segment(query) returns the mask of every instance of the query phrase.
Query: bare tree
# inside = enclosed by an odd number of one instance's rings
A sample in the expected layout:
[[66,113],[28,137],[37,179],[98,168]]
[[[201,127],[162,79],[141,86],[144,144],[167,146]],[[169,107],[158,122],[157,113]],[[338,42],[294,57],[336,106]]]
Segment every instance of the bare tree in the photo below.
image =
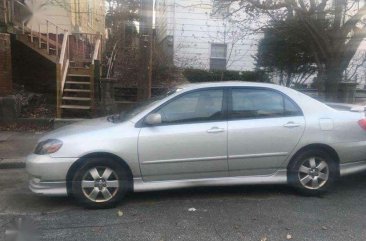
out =
[[[239,12],[245,12],[251,15],[264,16],[269,20],[281,20],[288,18],[297,18],[302,24],[303,29],[307,34],[316,62],[318,71],[318,79],[320,79],[326,92],[326,98],[329,100],[335,99],[337,94],[338,83],[342,81],[345,73],[366,35],[366,1],[364,0],[224,0],[221,2],[235,6],[232,14]],[[269,25],[271,21],[266,21]]]

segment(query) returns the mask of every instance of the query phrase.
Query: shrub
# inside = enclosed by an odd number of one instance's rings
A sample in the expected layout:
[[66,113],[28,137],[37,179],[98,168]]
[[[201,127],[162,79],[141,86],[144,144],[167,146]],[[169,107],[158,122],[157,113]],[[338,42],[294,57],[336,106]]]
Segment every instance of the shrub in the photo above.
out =
[[210,71],[198,69],[185,69],[183,72],[184,76],[192,83],[205,82],[229,81],[237,80],[238,81],[261,82],[269,82],[269,79],[267,75],[264,71],[220,71],[216,70],[214,71]]

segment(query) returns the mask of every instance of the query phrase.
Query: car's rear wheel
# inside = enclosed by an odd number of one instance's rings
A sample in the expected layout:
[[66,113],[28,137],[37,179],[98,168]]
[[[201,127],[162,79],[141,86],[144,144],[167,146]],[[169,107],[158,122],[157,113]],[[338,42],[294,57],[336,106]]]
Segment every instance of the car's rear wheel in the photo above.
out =
[[290,184],[294,186],[297,190],[306,195],[319,195],[329,191],[329,190],[336,179],[338,170],[337,162],[326,151],[320,150],[314,149],[316,150],[307,150],[302,152],[298,155],[295,158],[291,163],[288,169],[288,176]]
[[72,181],[72,192],[76,199],[84,206],[90,208],[106,208],[113,207],[124,197],[128,190],[130,183],[127,173],[122,166],[113,160],[105,158],[88,159],[76,172]]

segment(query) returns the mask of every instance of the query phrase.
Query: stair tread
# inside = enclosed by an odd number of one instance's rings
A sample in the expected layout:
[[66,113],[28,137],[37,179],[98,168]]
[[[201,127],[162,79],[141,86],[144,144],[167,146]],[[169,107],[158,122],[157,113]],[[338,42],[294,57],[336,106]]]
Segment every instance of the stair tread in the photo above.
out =
[[93,62],[89,59],[77,59],[75,60],[70,60],[70,63],[78,63],[82,62],[85,63],[89,63]]
[[90,92],[90,90],[84,89],[64,89],[64,91],[73,92]]
[[81,82],[77,81],[66,81],[66,84],[75,84],[86,85],[90,85],[90,82],[86,82],[80,81]]
[[88,74],[69,74],[66,76],[75,77],[92,77]]
[[92,98],[84,97],[75,97],[65,96],[61,98],[64,100],[71,100],[86,101],[90,101],[91,99]]
[[91,109],[91,108],[90,106],[74,105],[61,105],[61,108],[66,109]]
[[[91,69],[89,68],[78,66],[71,66],[68,68],[75,69],[89,69],[87,70]],[[70,60],[71,63],[73,63],[75,62]]]

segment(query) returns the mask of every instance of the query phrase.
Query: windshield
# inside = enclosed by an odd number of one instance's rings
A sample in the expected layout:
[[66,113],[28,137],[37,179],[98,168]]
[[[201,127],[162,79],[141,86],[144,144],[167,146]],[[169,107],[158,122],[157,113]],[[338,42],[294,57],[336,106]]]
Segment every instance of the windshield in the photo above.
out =
[[126,110],[121,112],[118,117],[118,121],[124,121],[132,118],[145,110],[149,108],[161,100],[179,91],[181,89],[172,89],[163,94],[159,95],[144,101],[138,103]]

